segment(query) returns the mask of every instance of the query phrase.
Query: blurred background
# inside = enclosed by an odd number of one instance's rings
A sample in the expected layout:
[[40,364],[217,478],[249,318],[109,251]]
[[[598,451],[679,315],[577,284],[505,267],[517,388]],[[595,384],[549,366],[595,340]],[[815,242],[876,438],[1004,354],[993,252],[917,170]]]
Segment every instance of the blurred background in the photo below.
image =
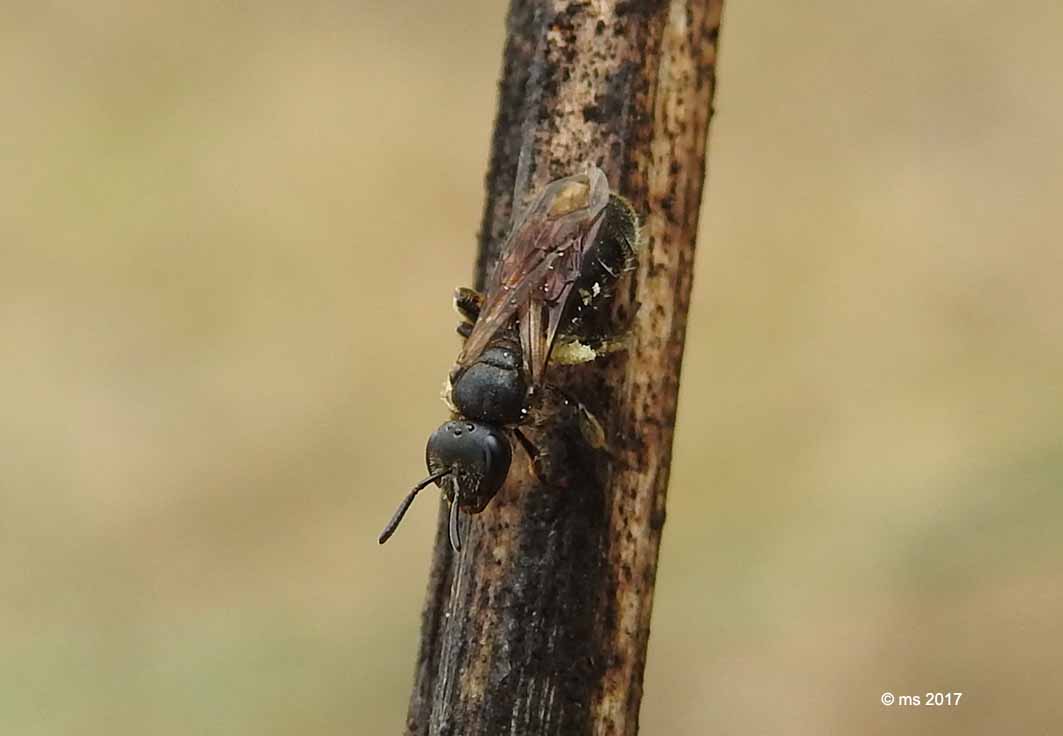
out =
[[[458,347],[449,295],[471,276],[504,30],[503,3],[232,3],[11,2],[0,25],[0,407],[0,734],[399,734],[406,712],[437,505],[430,493],[383,549],[375,536],[423,467],[423,441],[445,414],[438,389]],[[1063,254],[1059,233],[1063,179],[1062,6],[1053,0],[865,3],[824,0],[794,5],[730,2],[725,11],[710,164],[642,718],[643,734],[1044,733],[1061,727],[1057,690],[1063,643]],[[958,708],[880,706],[883,693],[964,692]]]

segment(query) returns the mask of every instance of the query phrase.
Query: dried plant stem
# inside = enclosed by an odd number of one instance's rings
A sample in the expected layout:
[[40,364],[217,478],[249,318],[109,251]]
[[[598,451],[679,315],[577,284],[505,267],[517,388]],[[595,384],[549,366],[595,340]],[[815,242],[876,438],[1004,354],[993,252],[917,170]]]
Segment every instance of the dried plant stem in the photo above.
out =
[[[541,487],[515,458],[515,479],[482,514],[465,521],[467,542],[459,554],[452,553],[442,512],[424,612],[421,645],[407,723],[408,734],[466,736],[503,734],[636,734],[660,537],[663,523],[700,200],[705,173],[705,143],[712,110],[722,0],[673,0],[672,2],[512,0],[476,277],[480,285],[511,223],[514,191],[529,194],[593,161],[644,218],[639,266],[630,289],[619,295],[618,315],[632,323],[631,348],[558,377],[597,413],[609,436],[610,457],[604,472],[587,472],[565,491]],[[584,465],[601,469],[603,462],[590,460]]]

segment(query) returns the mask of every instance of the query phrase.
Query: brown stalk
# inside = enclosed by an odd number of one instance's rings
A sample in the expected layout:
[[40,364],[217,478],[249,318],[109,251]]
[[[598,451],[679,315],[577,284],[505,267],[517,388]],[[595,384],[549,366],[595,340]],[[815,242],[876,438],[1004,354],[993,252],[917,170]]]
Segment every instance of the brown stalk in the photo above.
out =
[[705,148],[713,98],[722,0],[654,2],[512,0],[507,23],[507,38],[476,274],[480,287],[510,226],[515,189],[523,199],[551,180],[581,170],[584,162],[595,162],[644,219],[640,263],[616,309],[632,323],[631,348],[590,364],[557,371],[551,376],[595,411],[608,433],[610,458],[585,458],[574,485],[561,491],[538,485],[516,451],[510,482],[484,512],[464,522],[466,544],[457,555],[449,547],[445,508],[440,515],[406,733],[440,735],[636,734],[667,485],[700,203],[705,173]]

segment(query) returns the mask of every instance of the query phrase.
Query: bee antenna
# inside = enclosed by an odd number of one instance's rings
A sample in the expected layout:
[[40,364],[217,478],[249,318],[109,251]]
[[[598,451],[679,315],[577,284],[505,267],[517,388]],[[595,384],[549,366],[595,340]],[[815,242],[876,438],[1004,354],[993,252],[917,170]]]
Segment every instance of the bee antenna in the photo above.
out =
[[461,550],[461,542],[458,524],[458,518],[459,498],[457,494],[457,490],[455,490],[455,495],[451,505],[449,520],[449,535],[452,548],[455,553]]
[[403,500],[389,522],[381,533],[378,539],[379,544],[383,544],[391,537],[418,493],[425,487],[450,473],[451,469],[444,469],[433,474],[418,483],[407,495]]

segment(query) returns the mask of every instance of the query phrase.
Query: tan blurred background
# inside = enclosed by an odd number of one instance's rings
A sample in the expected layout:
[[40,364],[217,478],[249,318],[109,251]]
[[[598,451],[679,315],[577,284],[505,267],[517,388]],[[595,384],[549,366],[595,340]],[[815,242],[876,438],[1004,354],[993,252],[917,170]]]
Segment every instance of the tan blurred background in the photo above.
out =
[[[444,415],[438,387],[457,349],[449,291],[471,274],[503,36],[502,3],[43,3],[7,2],[0,25],[0,639],[0,734],[398,734],[405,713],[437,505],[430,494],[384,549],[374,537],[410,484],[422,476],[424,439]],[[860,3],[830,0],[789,6],[732,1],[726,9],[710,167],[642,721],[644,734],[1048,733],[1063,725],[1057,691],[1063,654],[1063,310],[1060,202],[1063,191],[1063,7],[1057,1]],[[963,691],[955,709],[882,707],[881,692]]]

